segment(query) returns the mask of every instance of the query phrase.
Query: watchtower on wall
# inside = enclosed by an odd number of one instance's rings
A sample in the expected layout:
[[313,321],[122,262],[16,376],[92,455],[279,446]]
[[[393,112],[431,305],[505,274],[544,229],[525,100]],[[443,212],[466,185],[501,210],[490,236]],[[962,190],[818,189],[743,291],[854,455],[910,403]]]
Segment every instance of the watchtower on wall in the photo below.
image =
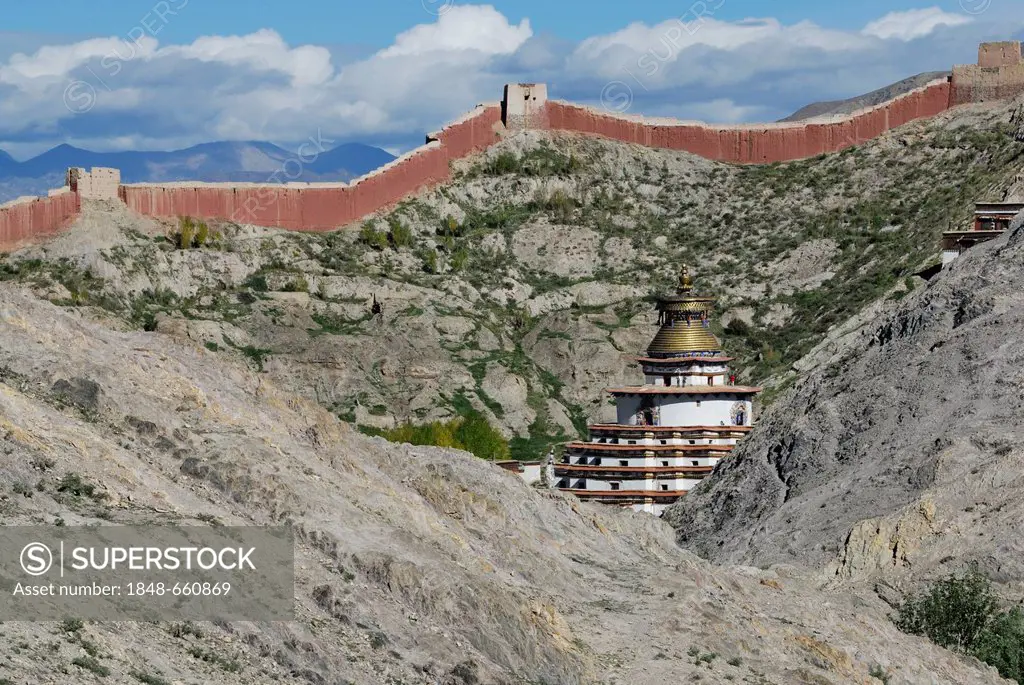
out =
[[546,128],[547,124],[546,110],[547,96],[547,85],[542,83],[505,84],[502,105],[502,119],[507,130],[516,130],[532,128]]
[[1003,41],[1001,42],[989,42],[980,44],[979,49],[978,67],[993,68],[1016,65],[1024,61],[1024,57],[1020,41]]
[[951,82],[952,86],[951,105],[1010,99],[1024,92],[1024,56],[1020,41],[985,42],[979,46],[978,63],[974,65],[958,65],[954,67]]
[[120,171],[113,168],[93,167],[89,173],[83,168],[74,167],[67,170],[65,184],[74,192],[78,193],[79,197],[85,199],[102,199],[115,200],[119,199]]

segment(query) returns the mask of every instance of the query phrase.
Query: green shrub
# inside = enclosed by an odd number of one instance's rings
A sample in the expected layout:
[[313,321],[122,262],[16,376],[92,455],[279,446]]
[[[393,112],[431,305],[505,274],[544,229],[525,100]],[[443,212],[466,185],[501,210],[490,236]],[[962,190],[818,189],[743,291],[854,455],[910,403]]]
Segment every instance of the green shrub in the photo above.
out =
[[940,646],[965,652],[969,652],[997,610],[997,601],[992,592],[990,581],[982,574],[973,570],[960,576],[953,575],[934,583],[927,591],[909,599],[900,607],[896,625],[905,632],[926,636]]
[[510,450],[508,441],[488,421],[485,416],[474,410],[468,410],[465,416],[446,422],[435,421],[427,424],[417,424],[405,423],[392,429],[379,431],[379,435],[391,441],[419,445],[455,448],[468,451],[481,458],[491,460],[503,460],[509,458]]
[[457,271],[464,269],[468,261],[468,251],[464,248],[459,248],[451,255],[450,264],[452,270]]
[[1024,612],[1016,607],[1008,611],[997,614],[979,636],[972,651],[974,656],[997,669],[1002,676],[1024,683]]
[[521,172],[521,161],[514,153],[508,152],[503,152],[494,159],[490,161],[486,168],[486,173],[493,175],[515,174]]
[[971,655],[996,668],[1003,677],[1024,682],[1024,612],[1017,608],[1001,612],[989,579],[977,570],[972,570],[962,575],[952,575],[936,582],[925,591],[906,600],[900,608],[895,623],[904,632],[926,636],[938,645]]
[[464,417],[455,429],[454,436],[457,444],[481,458],[491,460],[503,460],[509,458],[510,450],[508,442],[488,421],[481,413],[473,411]]
[[137,670],[133,670],[128,673],[134,678],[145,685],[171,685],[170,681],[158,676],[147,674]]
[[209,237],[209,226],[204,222],[201,221],[196,224],[196,229],[194,241],[195,245],[201,247],[207,244]]
[[72,633],[78,633],[84,626],[83,620],[72,618],[68,618],[61,622],[60,628],[63,632]]
[[367,221],[362,224],[359,235],[360,242],[378,251],[382,251],[388,247],[388,237],[385,232],[377,230],[373,222]]
[[196,220],[189,216],[179,217],[179,225],[178,230],[172,237],[172,241],[178,249],[184,250],[202,247],[219,243],[222,235],[217,231],[212,231],[206,222]]
[[242,671],[242,665],[235,659],[221,655],[211,650],[204,649],[198,646],[190,646],[187,651],[190,655],[205,662],[219,666],[222,670],[232,673],[237,673]]
[[542,205],[545,210],[549,211],[556,222],[564,224],[570,224],[573,218],[576,205],[576,201],[562,190],[558,189],[542,200]]
[[411,229],[405,224],[395,217],[389,217],[388,221],[389,225],[389,241],[394,248],[412,247],[414,241]]
[[453,217],[449,215],[443,221],[437,232],[438,235],[448,238],[454,238],[463,236],[465,234],[464,227]]
[[435,250],[429,248],[424,250],[421,255],[423,264],[423,270],[428,273],[433,274],[437,274],[439,269],[437,254]]
[[885,669],[878,665],[874,665],[869,671],[869,676],[880,681],[885,685],[888,685],[891,677]]
[[724,328],[725,332],[730,335],[741,336],[747,336],[750,332],[750,325],[744,320],[737,318],[732,318]]
[[283,292],[309,292],[309,285],[307,280],[303,276],[298,276],[283,286]]
[[192,247],[195,236],[195,224],[191,217],[185,217],[179,218],[179,230],[175,237],[175,242],[178,248],[184,250]]
[[106,495],[98,490],[95,485],[84,480],[80,474],[72,472],[65,475],[57,484],[56,491],[60,493],[65,493],[75,497],[87,497],[96,500],[104,499]]
[[251,289],[257,292],[267,292],[269,288],[265,275],[261,274],[252,274],[243,281],[243,286]]
[[72,664],[84,669],[92,672],[98,676],[103,677],[110,675],[111,671],[110,669],[103,665],[95,658],[88,656],[76,657],[72,662]]

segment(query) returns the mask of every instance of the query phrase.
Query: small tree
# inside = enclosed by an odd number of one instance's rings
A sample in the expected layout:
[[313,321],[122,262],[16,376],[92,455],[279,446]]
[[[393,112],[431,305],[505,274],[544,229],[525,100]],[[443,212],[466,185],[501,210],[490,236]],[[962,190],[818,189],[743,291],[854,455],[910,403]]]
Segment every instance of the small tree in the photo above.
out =
[[1002,676],[1024,683],[1024,612],[1019,607],[1000,612],[989,579],[975,569],[959,576],[953,575],[935,583],[926,591],[907,600],[900,608],[895,624],[906,632],[926,636],[939,645],[969,654],[996,668]]
[[970,652],[997,611],[998,605],[987,577],[974,569],[960,576],[952,575],[935,583],[925,592],[910,598],[900,608],[895,625],[905,632],[927,636],[938,645],[964,652]]
[[997,669],[1002,676],[1024,683],[1024,612],[1019,608],[1014,608],[996,616],[978,638],[972,651],[974,656]]
[[510,448],[508,442],[501,433],[492,426],[483,414],[473,411],[468,414],[459,424],[454,435],[457,442],[465,449],[478,457],[489,460],[507,460],[510,456]]

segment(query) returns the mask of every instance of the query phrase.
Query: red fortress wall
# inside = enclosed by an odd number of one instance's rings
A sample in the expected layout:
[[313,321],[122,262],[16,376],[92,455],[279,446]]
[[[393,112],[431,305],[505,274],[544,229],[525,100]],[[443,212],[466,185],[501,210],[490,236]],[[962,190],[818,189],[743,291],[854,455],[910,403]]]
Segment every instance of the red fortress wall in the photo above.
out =
[[875,107],[861,110],[850,115],[789,123],[731,126],[714,126],[701,123],[689,123],[616,115],[557,101],[547,102],[547,117],[550,128],[598,135],[612,139],[654,147],[682,150],[713,160],[736,163],[757,164],[789,161],[837,151],[871,140],[891,129],[917,119],[934,116],[950,108],[950,84],[948,79],[942,79]]
[[424,188],[444,182],[450,177],[450,162],[486,148],[497,141],[501,124],[501,104],[480,105],[460,120],[429,136],[426,144],[350,184],[222,184],[186,183],[121,185],[119,195],[128,207],[145,215],[166,217],[183,216],[229,219],[244,223],[295,230],[320,231],[336,229],[392,204]]
[[9,250],[29,240],[61,231],[79,211],[81,199],[120,201],[141,214],[160,217],[190,216],[306,231],[325,231],[345,226],[450,178],[450,162],[482,150],[497,142],[505,132],[520,129],[549,129],[596,135],[646,146],[684,150],[716,161],[749,164],[784,162],[837,151],[865,142],[910,121],[933,116],[959,104],[1009,98],[1024,93],[1024,56],[1019,42],[982,43],[977,64],[954,67],[951,78],[938,80],[879,105],[842,116],[819,118],[800,122],[727,126],[620,115],[559,101],[549,101],[545,84],[508,84],[502,102],[482,105],[427,139],[427,143],[382,168],[350,183],[277,183],[253,184],[209,183],[121,184],[116,169],[69,169],[67,187],[44,198],[0,206],[0,250]]
[[79,212],[80,202],[78,194],[67,190],[56,191],[46,198],[34,198],[0,205],[0,251],[9,251],[38,238],[55,234],[67,227]]

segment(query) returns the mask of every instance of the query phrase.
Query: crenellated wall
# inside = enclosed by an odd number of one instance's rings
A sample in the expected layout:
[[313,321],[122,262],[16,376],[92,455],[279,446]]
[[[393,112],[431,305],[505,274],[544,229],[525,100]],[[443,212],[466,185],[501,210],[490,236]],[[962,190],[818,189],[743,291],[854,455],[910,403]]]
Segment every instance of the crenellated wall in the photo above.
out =
[[84,199],[113,200],[118,199],[118,193],[120,185],[120,170],[111,168],[93,167],[89,173],[81,168],[71,168],[66,171],[66,186]]
[[119,192],[122,200],[132,209],[146,215],[168,217],[189,215],[194,217],[230,219],[242,223],[296,230],[319,231],[332,230],[393,204],[420,190],[447,181],[450,176],[450,162],[486,148],[497,141],[501,128],[501,104],[496,103],[480,106],[457,121],[428,136],[426,144],[398,158],[385,166],[349,183],[234,184],[226,183],[175,183],[122,185]]
[[617,114],[565,102],[548,100],[546,84],[523,83],[506,85],[503,102],[481,105],[438,132],[427,136],[426,144],[351,183],[204,183],[120,184],[117,169],[68,170],[68,186],[46,198],[0,206],[0,250],[9,249],[31,239],[60,231],[78,211],[81,199],[120,199],[130,208],[147,216],[219,219],[293,230],[324,231],[345,226],[450,178],[450,163],[495,144],[505,132],[526,128],[591,134],[652,147],[683,150],[717,161],[751,164],[790,161],[838,151],[870,140],[910,121],[936,115],[955,105],[1014,97],[1024,92],[1024,59],[1019,41],[981,44],[977,65],[955,66],[951,75],[881,104],[846,115],[795,122],[728,126]]
[[79,212],[79,196],[66,188],[50,192],[50,196],[43,198],[23,198],[0,206],[0,252],[10,251],[33,240],[58,233],[68,225]]
[[983,43],[979,48],[979,56],[977,65],[959,65],[954,67],[952,81],[951,105],[1000,100],[1012,98],[1024,91],[1024,55],[1019,40],[994,43]]
[[861,110],[850,115],[816,119],[801,122],[728,126],[715,126],[702,123],[612,114],[595,109],[558,101],[547,102],[547,119],[551,129],[587,133],[641,145],[687,151],[706,158],[726,162],[753,164],[789,161],[841,150],[870,140],[893,128],[917,119],[935,115],[949,108],[950,85],[948,79],[941,79],[878,106]]

